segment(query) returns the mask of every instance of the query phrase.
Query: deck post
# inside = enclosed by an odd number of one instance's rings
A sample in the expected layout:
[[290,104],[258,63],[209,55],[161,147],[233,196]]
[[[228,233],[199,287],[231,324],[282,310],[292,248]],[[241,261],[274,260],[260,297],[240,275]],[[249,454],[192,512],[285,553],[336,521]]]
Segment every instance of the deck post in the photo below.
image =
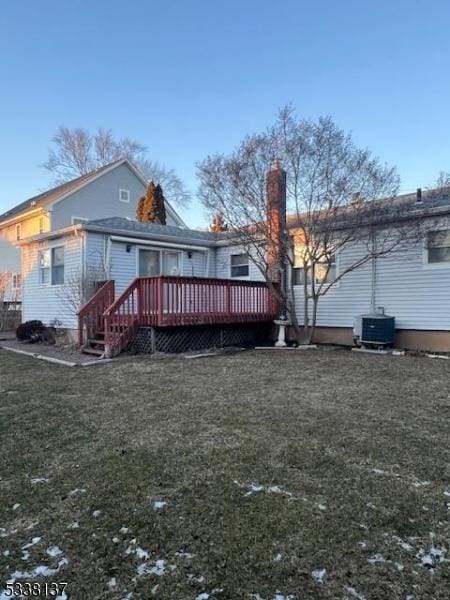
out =
[[225,295],[225,312],[227,316],[227,317],[231,317],[231,284],[230,282],[226,282]]
[[158,325],[162,325],[163,323],[163,317],[164,313],[163,308],[163,280],[161,276],[159,276],[157,282],[157,301],[158,309],[157,307],[158,317]]

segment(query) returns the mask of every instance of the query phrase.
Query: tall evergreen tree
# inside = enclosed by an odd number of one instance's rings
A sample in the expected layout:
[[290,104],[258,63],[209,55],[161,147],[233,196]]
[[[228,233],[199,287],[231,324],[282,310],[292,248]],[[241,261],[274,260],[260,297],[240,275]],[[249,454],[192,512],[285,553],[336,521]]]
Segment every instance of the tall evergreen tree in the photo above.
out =
[[165,225],[166,223],[165,201],[162,189],[159,184],[155,186],[154,182],[150,181],[147,187],[145,195],[140,198],[137,206],[136,217],[138,221],[143,222],[157,223]]

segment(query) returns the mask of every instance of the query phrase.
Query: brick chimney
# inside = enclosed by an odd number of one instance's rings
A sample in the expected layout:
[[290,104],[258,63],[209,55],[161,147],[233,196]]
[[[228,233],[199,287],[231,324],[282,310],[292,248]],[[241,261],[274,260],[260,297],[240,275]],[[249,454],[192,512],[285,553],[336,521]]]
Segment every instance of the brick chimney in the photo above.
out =
[[282,167],[280,160],[276,159],[272,162],[271,167],[266,176],[266,186],[267,220],[269,232],[269,238],[266,257],[268,267],[268,271],[271,281],[284,285],[284,276],[285,262],[282,255],[284,249],[282,244],[282,240],[286,230],[286,173]]

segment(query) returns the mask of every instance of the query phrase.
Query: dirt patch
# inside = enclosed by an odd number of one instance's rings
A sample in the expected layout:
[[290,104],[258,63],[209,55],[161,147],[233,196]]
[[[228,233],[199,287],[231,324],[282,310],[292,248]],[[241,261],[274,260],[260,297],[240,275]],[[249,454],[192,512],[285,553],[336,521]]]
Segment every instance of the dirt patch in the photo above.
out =
[[306,352],[243,352],[200,360],[131,358],[90,369],[57,369],[42,362],[0,351],[0,439],[2,447],[0,523],[0,572],[2,581],[36,579],[39,566],[56,572],[47,581],[66,581],[69,599],[126,598],[193,599],[343,599],[448,599],[450,486],[448,431],[450,366],[448,361],[316,351]]

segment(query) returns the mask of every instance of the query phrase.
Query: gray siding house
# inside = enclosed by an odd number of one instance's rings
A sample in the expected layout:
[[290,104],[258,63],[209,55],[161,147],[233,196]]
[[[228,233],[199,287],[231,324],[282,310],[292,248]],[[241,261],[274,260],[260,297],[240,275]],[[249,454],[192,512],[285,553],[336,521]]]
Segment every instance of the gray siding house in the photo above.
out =
[[[61,211],[60,228],[39,233],[16,243],[22,247],[23,320],[40,319],[47,323],[58,322],[59,326],[77,334],[77,315],[83,303],[79,290],[91,279],[109,282],[107,300],[99,314],[108,315],[111,338],[115,332],[128,341],[141,321],[150,326],[161,323],[165,326],[212,323],[214,319],[224,322],[260,322],[277,317],[276,308],[268,295],[263,276],[232,232],[214,233],[181,228],[174,215],[171,225],[142,224],[123,214],[85,221],[78,207],[89,207],[80,200]],[[395,199],[407,208],[408,217],[421,221],[420,236],[398,252],[366,262],[340,279],[319,302],[316,341],[352,344],[354,319],[371,311],[374,306],[383,307],[385,313],[395,317],[398,347],[450,351],[450,196],[445,193],[426,193],[419,202],[414,194]],[[338,278],[362,251],[360,241],[342,248],[335,257],[330,277]],[[295,310],[299,323],[303,322],[303,285],[298,285],[298,267],[295,263],[286,278],[295,299]],[[113,192],[103,192],[121,204],[119,185],[127,185],[131,193],[133,180],[126,181],[124,175],[115,180]],[[295,241],[295,222],[289,219],[289,229]],[[59,207],[54,206],[51,215],[56,214]],[[100,178],[89,185],[102,183]],[[136,196],[143,191],[136,188]],[[108,184],[104,174],[103,185]],[[129,169],[124,163],[120,168]]]
[[[116,298],[123,293],[136,277],[165,275],[178,277],[227,279],[239,281],[263,281],[263,276],[230,234],[216,234],[170,226],[138,223],[117,217],[81,223],[56,231],[43,234],[22,242],[23,304],[23,320],[40,319],[48,323],[55,319],[75,334],[77,326],[76,310],[65,297],[69,283],[89,272],[101,272],[104,279],[114,280]],[[427,233],[402,251],[368,263],[345,276],[319,303],[316,342],[352,344],[354,318],[370,311],[373,294],[377,305],[396,318],[397,346],[450,352],[450,202],[439,208],[439,214],[423,214]],[[293,271],[288,278],[294,293],[296,315],[301,324],[303,317],[303,285],[297,285]],[[360,250],[356,243],[336,257],[336,275],[348,263],[353,263]],[[436,231],[440,231],[441,246],[436,249],[429,241]]]
[[[30,237],[56,231],[75,224],[108,217],[119,217],[135,220],[137,200],[144,193],[147,183],[143,177],[128,160],[122,159],[29,199],[0,215],[0,274],[7,277],[8,285],[5,300],[21,299],[21,283],[20,252],[17,243]],[[167,221],[169,225],[184,228],[185,224],[171,205],[166,203]]]

